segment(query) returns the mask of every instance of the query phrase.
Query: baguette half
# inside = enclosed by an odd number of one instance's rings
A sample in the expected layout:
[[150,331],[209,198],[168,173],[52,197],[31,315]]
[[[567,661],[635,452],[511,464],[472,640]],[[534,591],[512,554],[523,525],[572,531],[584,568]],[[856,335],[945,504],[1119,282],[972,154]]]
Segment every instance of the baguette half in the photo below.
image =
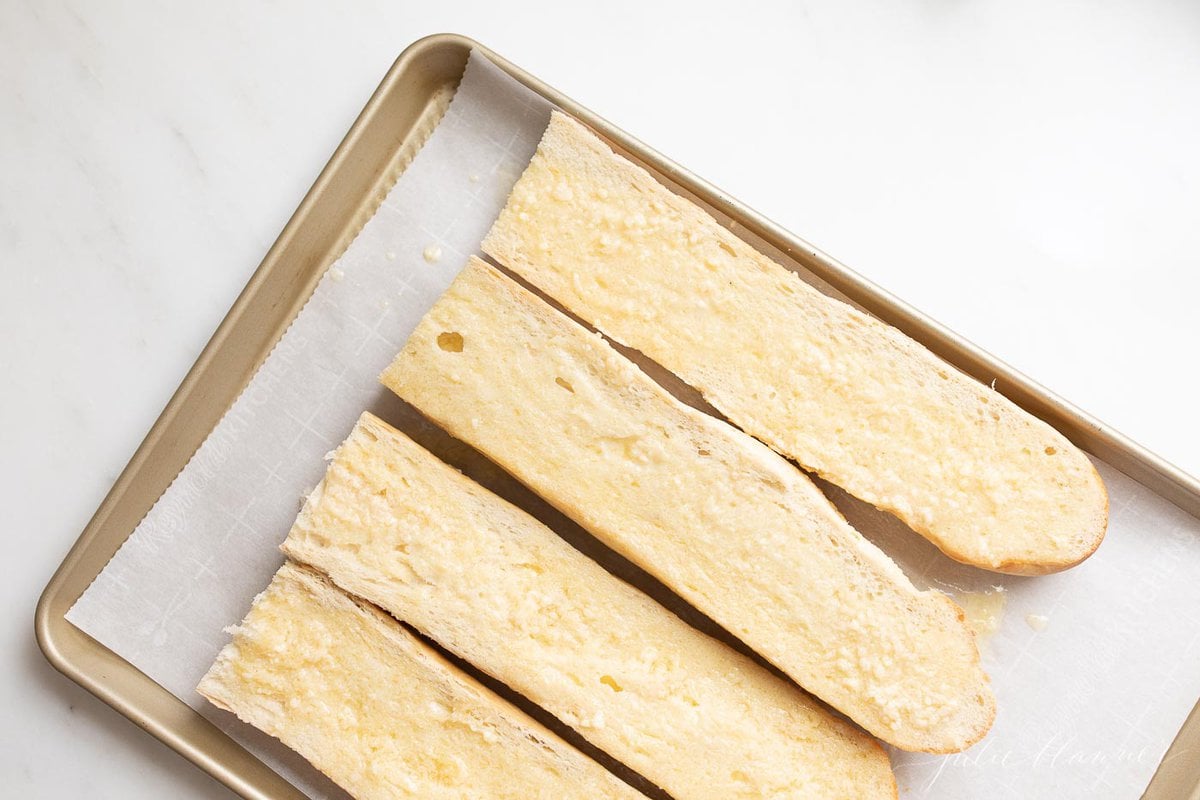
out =
[[941,593],[918,591],[888,557],[857,533],[807,477],[767,447],[722,421],[683,405],[609,345],[479,259],[472,259],[419,325],[381,380],[391,389],[458,438],[477,448],[620,554],[646,570],[812,692],[884,740],[909,751],[956,752],[979,740],[992,724],[995,704],[962,611]]
[[259,597],[197,689],[210,701],[293,748],[358,800],[474,797],[553,800],[564,798],[640,798],[644,797],[532,719],[454,667],[380,611],[352,599],[312,570],[286,563]]
[[604,570],[536,519],[476,484],[376,417],[365,413],[333,457],[322,482],[312,493],[282,547],[285,553],[328,574],[337,585],[382,607],[580,731],[585,738],[680,800],[762,797],[801,800],[854,800],[897,796],[887,755],[872,738],[740,653],[692,628],[647,596]]
[[900,331],[823,294],[728,232],[701,208],[657,183],[649,173],[618,155],[577,122],[556,111],[537,152],[482,246],[484,251],[615,340],[642,352],[699,390],[706,400],[742,429],[859,498],[897,516],[955,560],[1000,572],[1041,575],[1078,564],[1098,547],[1107,525],[1107,492],[1093,464],[1061,434],[984,385],[953,368]]

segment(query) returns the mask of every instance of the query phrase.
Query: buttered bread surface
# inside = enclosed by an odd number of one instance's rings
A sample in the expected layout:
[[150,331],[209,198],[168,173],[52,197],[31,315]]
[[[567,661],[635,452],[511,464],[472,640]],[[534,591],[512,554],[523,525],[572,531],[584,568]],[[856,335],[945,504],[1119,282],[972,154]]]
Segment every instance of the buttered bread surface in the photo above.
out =
[[197,689],[209,700],[291,747],[359,800],[495,798],[499,800],[644,799],[642,795],[506,701],[454,667],[383,612],[352,599],[316,572],[288,563],[282,567],[248,613]]
[[882,739],[904,749],[955,752],[982,738],[994,717],[994,702],[973,636],[954,602],[937,592],[918,591],[889,558],[855,531],[803,473],[743,432],[679,402],[603,341],[479,259],[473,259],[422,321],[382,379],[386,385],[457,438],[474,446],[622,555],[649,572],[808,689]]
[[785,681],[724,644],[694,629],[637,589],[616,578],[528,514],[486,490],[380,420],[366,413],[332,458],[324,478],[308,500],[282,548],[290,556],[326,572],[341,588],[375,603],[572,726],[595,745],[680,800],[755,797],[806,800],[895,797],[895,785],[886,754],[873,739]]
[[708,401],[739,427],[859,498],[895,515],[954,559],[990,570],[1022,574],[1051,573],[1079,563],[1098,547],[1107,524],[1107,493],[1091,461],[1062,435],[985,385],[963,374],[896,329],[822,293],[731,234],[694,203],[671,192],[569,117],[556,112],[535,155],[483,245],[485,252],[613,339],[639,350],[698,389]]

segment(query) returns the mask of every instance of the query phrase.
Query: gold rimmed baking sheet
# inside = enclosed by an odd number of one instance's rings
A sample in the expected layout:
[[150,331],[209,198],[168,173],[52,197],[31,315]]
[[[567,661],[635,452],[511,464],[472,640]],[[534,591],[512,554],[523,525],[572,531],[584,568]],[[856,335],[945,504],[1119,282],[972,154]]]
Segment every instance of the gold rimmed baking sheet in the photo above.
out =
[[[1077,444],[1191,514],[1200,516],[1200,487],[1195,480],[1122,437],[738,203],[480,45],[460,36],[440,35],[417,41],[400,56],[45,590],[37,611],[37,637],[50,663],[245,797],[291,797],[295,790],[195,712],[123,660],[65,621],[65,613],[101,570],[222,416],[310,295],[319,278],[354,237],[447,106],[473,47],[531,90],[580,119],[677,190],[701,203],[750,242],[763,247],[811,278],[916,338],[955,366],[984,381],[995,379],[1006,396],[1063,431]],[[1146,793],[1147,798],[1200,797],[1200,770],[1190,754],[1200,749],[1200,714],[1193,712]]]

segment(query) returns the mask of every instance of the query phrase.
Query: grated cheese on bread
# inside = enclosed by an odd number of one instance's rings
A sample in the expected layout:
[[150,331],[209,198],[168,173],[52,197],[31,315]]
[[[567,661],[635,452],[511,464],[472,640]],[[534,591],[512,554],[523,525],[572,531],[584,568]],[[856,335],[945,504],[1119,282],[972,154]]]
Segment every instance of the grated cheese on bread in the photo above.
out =
[[680,800],[756,797],[802,800],[854,800],[897,796],[887,755],[872,738],[740,653],[691,627],[637,589],[615,577],[534,518],[454,470],[400,432],[367,413],[334,454],[321,484],[313,491],[282,547],[287,555],[327,573],[337,585],[380,606],[578,730],[589,741]]
[[421,322],[382,379],[387,386],[453,435],[475,447],[626,558],[643,568],[809,690],[880,738],[905,750],[957,752],[980,740],[994,720],[994,700],[961,609],[941,593],[917,590],[892,561],[853,529],[807,477],[767,447],[729,425],[680,403],[609,345],[482,261],[473,259]]
[[509,800],[546,800],[644,797],[522,712],[457,669],[383,613],[348,596],[312,570],[287,563],[277,572],[197,688],[207,699],[293,748],[359,800],[493,798]]
[[671,192],[569,117],[555,112],[537,152],[483,245],[485,252],[616,341],[639,350],[699,390],[708,402],[742,429],[859,498],[897,516],[955,560],[991,570],[1019,574],[1047,574],[1079,563],[1098,548],[1107,524],[1107,492],[1091,461],[1061,434],[984,385],[957,371],[896,329],[823,294],[728,232],[696,204]]

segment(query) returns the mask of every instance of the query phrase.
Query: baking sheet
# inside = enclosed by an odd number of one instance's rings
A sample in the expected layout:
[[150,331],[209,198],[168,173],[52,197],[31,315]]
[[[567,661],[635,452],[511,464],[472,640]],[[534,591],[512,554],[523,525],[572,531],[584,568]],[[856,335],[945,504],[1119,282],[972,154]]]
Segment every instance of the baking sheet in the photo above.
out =
[[[339,797],[338,791],[282,748],[208,705],[193,690],[226,638],[221,629],[239,619],[281,561],[276,546],[283,539],[304,495],[321,477],[324,454],[343,438],[364,407],[393,419],[404,412],[374,380],[481,239],[541,136],[549,105],[480,58],[474,57],[442,123],[367,226],[329,273],[242,396],[122,549],[69,614],[67,618],[211,719],[314,797]],[[985,644],[985,661],[995,683],[1000,711],[993,732],[983,743],[956,757],[892,754],[905,798],[1089,796],[1123,798],[1139,795],[1200,692],[1200,671],[1192,668],[1200,643],[1200,585],[1200,523],[1118,473],[1101,465],[1114,504],[1108,539],[1094,558],[1066,574],[1041,578],[1009,578],[954,565],[897,523],[831,490],[853,521],[897,558],[916,582],[963,594],[969,604],[987,607],[1006,597],[996,631]]]
[[390,395],[376,380],[420,319],[475,250],[533,152],[549,117],[549,105],[482,60],[474,58],[442,121],[358,237],[321,280],[312,297],[232,408],[101,574],[68,613],[68,620],[127,660],[244,744],[313,797],[339,797],[339,791],[283,748],[205,702],[194,688],[228,638],[222,629],[240,620],[283,560],[278,549],[306,495],[324,473],[324,456],[347,435],[363,408],[374,408],[387,418]]

